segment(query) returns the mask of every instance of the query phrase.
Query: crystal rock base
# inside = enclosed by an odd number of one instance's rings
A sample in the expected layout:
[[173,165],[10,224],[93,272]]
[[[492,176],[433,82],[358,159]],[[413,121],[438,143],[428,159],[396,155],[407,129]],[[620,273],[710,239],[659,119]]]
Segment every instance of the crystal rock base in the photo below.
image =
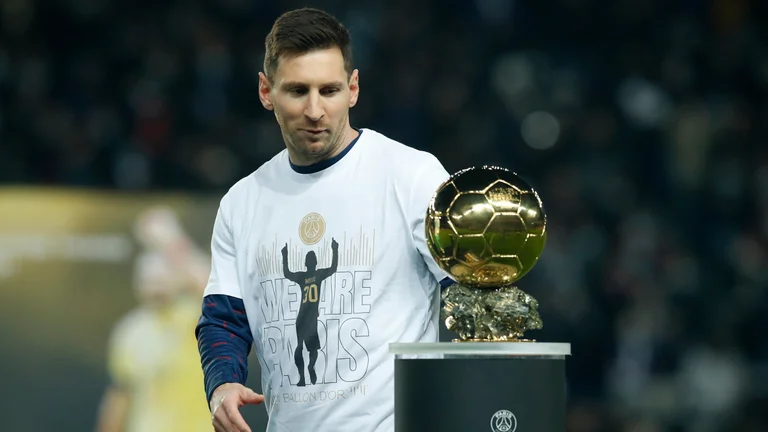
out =
[[460,338],[456,341],[469,342],[517,342],[530,341],[523,338],[525,331],[542,329],[543,324],[538,311],[538,303],[536,299],[514,286],[501,287],[494,290],[478,289],[455,284],[443,290],[441,316],[447,329],[456,333]]

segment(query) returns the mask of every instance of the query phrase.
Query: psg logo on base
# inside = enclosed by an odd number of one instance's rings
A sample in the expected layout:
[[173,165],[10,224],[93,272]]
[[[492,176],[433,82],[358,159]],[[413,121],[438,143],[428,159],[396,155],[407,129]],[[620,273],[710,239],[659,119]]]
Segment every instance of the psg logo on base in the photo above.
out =
[[512,412],[508,410],[499,410],[492,416],[490,424],[492,432],[515,432],[517,426],[517,422],[516,418]]

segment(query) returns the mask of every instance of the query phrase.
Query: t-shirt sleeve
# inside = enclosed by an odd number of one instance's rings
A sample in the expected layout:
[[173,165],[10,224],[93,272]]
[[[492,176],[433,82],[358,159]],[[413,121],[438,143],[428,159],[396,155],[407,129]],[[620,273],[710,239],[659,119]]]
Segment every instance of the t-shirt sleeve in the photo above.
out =
[[213,295],[225,295],[236,298],[242,299],[242,295],[238,280],[234,237],[231,226],[230,216],[228,213],[227,196],[221,202],[214,223],[211,244],[211,266],[209,278],[205,289],[204,296]]
[[443,287],[454,282],[448,273],[441,269],[432,256],[426,243],[425,220],[429,203],[437,190],[450,176],[438,159],[430,155],[415,174],[411,187],[411,194],[409,202],[409,210],[413,239],[418,251],[424,260],[431,273]]

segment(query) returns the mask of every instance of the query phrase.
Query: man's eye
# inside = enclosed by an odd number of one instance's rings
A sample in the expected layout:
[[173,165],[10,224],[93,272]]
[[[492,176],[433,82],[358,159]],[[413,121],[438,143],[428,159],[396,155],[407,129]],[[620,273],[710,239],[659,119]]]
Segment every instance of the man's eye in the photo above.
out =
[[304,89],[298,88],[294,88],[290,90],[290,93],[294,95],[301,95],[306,94],[306,90]]
[[334,94],[340,90],[337,88],[326,88],[328,89],[323,89],[322,93],[326,95]]

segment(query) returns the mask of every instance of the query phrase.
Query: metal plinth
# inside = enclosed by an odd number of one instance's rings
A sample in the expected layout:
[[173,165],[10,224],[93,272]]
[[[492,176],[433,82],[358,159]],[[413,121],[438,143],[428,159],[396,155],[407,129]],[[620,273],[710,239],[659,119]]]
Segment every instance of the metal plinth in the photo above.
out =
[[566,398],[565,359],[571,354],[570,344],[527,342],[469,342],[447,343],[390,344],[390,350],[395,356],[395,432],[420,432],[429,431],[452,432],[484,431],[499,432],[565,432]]

